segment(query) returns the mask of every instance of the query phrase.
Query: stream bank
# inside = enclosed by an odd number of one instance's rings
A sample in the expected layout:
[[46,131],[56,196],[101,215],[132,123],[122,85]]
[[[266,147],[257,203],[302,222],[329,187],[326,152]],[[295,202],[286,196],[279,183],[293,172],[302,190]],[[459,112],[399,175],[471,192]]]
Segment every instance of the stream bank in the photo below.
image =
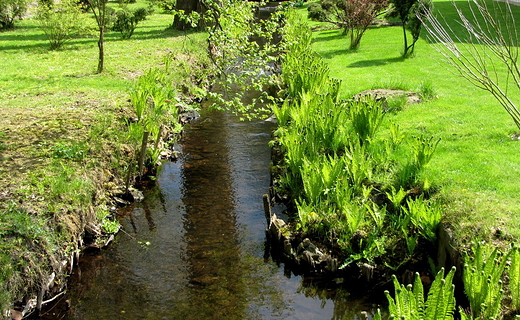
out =
[[[108,248],[86,254],[73,274],[67,294],[62,301],[65,314],[60,314],[58,309],[49,310],[46,319],[99,319],[101,313],[104,318],[119,319],[321,319],[360,318],[371,314],[376,305],[358,292],[355,284],[327,281],[317,276],[296,274],[284,265],[271,258],[266,248],[264,231],[267,227],[261,195],[270,189],[270,150],[268,144],[274,124],[266,121],[240,122],[236,117],[216,112],[202,112],[201,118],[186,126],[179,148],[183,152],[176,162],[164,161],[157,177],[156,186],[147,191],[143,202],[120,211],[119,216],[123,229]],[[283,216],[283,207],[275,206],[274,213]]]

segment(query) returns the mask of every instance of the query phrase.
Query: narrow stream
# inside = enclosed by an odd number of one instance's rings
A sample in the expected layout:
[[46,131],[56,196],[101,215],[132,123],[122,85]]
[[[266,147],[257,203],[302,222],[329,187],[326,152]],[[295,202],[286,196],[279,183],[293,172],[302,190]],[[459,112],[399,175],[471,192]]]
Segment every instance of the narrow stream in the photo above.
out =
[[371,306],[359,298],[355,299],[346,290],[315,283],[313,279],[293,275],[264,255],[266,221],[263,212],[262,194],[267,193],[270,181],[269,167],[270,151],[268,144],[274,124],[264,121],[240,122],[232,116],[210,111],[187,127],[182,141],[183,155],[177,162],[165,162],[160,170],[156,185],[146,196],[146,200],[138,204],[121,217],[123,229],[108,248],[83,258],[73,276],[67,297],[70,309],[55,319],[318,319],[365,319],[360,310],[371,310]]

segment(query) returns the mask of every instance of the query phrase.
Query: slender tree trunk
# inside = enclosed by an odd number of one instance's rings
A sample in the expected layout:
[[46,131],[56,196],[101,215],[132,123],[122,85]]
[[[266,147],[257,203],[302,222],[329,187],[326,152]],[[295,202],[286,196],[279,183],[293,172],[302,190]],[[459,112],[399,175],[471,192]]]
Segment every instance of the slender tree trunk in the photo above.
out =
[[406,29],[406,21],[403,21],[403,26],[402,26],[404,41],[404,46],[403,57],[405,57],[407,56],[408,46],[407,36]]
[[99,34],[98,46],[99,50],[98,65],[97,69],[97,73],[102,73],[104,68],[104,27],[100,27]]

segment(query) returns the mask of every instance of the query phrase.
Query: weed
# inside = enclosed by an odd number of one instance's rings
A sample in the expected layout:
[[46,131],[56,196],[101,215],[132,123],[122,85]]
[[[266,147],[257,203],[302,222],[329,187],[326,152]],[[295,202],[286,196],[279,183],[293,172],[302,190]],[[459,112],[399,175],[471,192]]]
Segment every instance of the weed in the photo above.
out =
[[435,99],[437,96],[437,92],[434,87],[430,80],[425,82],[422,82],[419,87],[419,92],[421,99],[428,101],[429,100]]
[[391,96],[385,100],[386,104],[384,108],[384,111],[390,113],[396,113],[404,109],[408,102],[408,98],[405,94],[401,94],[399,95]]
[[86,156],[88,152],[88,147],[83,143],[73,143],[75,142],[69,143],[58,142],[48,149],[51,153],[51,157],[58,159],[77,161],[83,160]]

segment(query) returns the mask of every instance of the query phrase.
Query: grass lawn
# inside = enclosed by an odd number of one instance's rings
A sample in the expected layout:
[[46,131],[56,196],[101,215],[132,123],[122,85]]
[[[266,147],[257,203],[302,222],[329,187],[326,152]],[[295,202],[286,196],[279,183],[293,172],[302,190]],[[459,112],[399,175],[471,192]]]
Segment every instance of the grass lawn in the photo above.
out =
[[[502,107],[488,92],[478,89],[456,74],[454,69],[448,66],[432,44],[423,36],[416,45],[415,55],[408,59],[401,59],[403,43],[401,26],[374,27],[367,30],[357,51],[348,51],[348,38],[341,36],[341,30],[328,29],[325,25],[312,22],[315,28],[313,44],[315,50],[324,57],[331,70],[331,76],[342,80],[341,97],[347,98],[366,89],[394,87],[418,91],[422,85],[430,85],[439,97],[428,102],[407,106],[401,111],[386,118],[388,123],[393,122],[399,124],[404,131],[413,136],[424,134],[442,139],[426,173],[430,182],[441,189],[439,194],[446,200],[446,220],[453,223],[461,243],[477,239],[477,233],[483,238],[499,234],[508,241],[509,236],[520,238],[520,161],[520,141],[512,141],[511,136],[520,131]],[[434,1],[434,7],[453,20],[455,10],[450,2]],[[512,90],[511,97],[520,103],[519,92]],[[520,7],[512,6],[516,15],[520,14]]]

